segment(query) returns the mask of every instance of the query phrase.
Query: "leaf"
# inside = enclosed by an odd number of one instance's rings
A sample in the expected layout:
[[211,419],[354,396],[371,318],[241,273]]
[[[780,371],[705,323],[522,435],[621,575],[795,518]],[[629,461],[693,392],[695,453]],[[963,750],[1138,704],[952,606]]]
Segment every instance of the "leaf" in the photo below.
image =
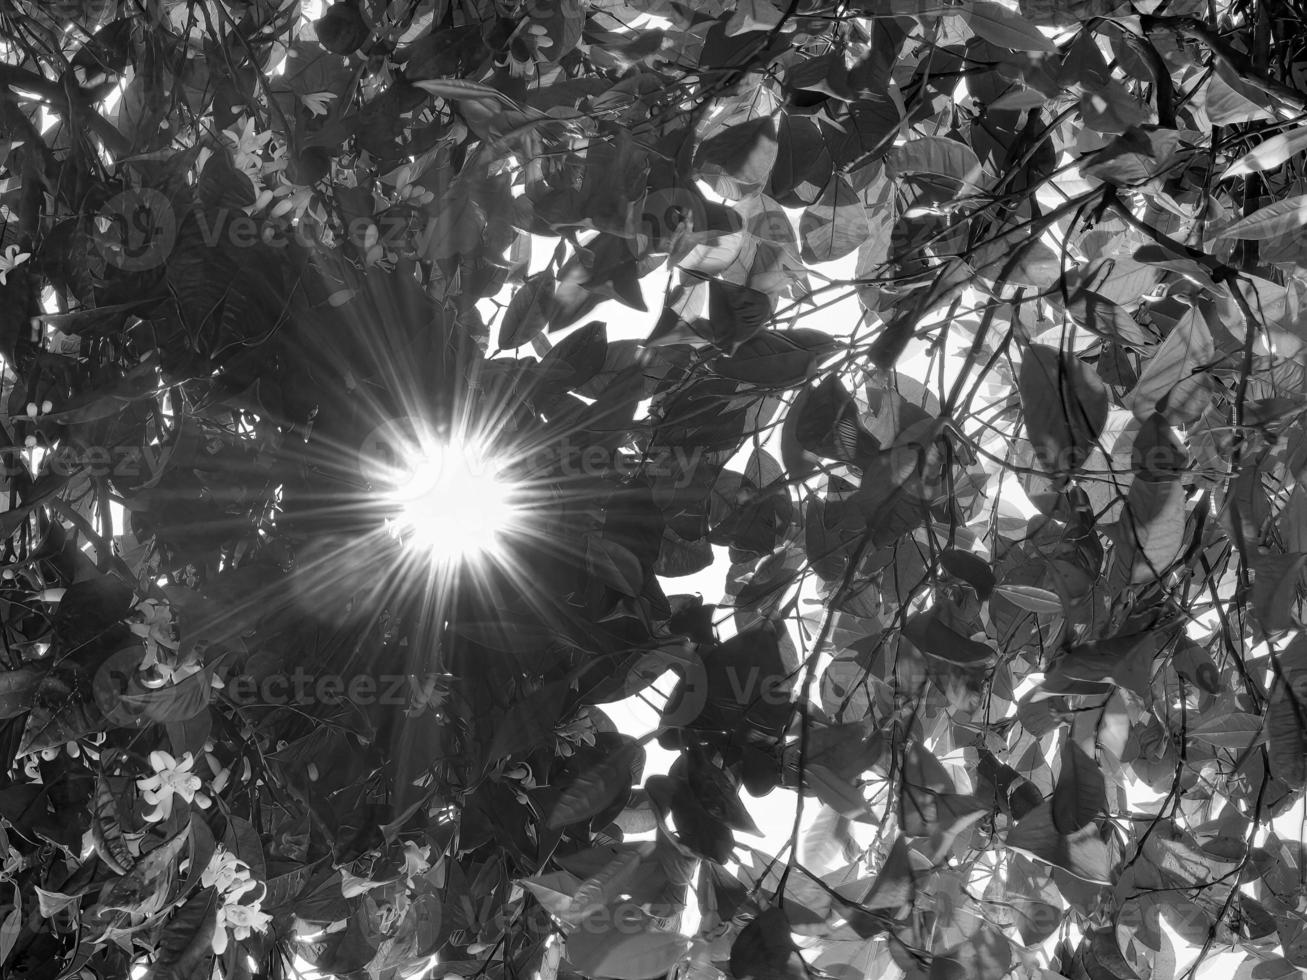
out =
[[828,262],[844,257],[860,247],[870,232],[870,225],[861,198],[842,174],[836,173],[828,183],[819,200],[805,209],[801,217],[799,232],[802,243],[802,257],[809,262]]
[[1233,711],[1204,717],[1187,729],[1187,735],[1196,740],[1215,747],[1227,748],[1243,751],[1263,739],[1263,717],[1249,713]]
[[591,321],[567,335],[540,360],[542,368],[559,367],[568,372],[567,383],[570,388],[579,387],[594,378],[602,369],[605,363],[608,345],[605,322]]
[[1307,124],[1267,139],[1235,161],[1219,178],[1222,181],[1232,178],[1274,169],[1280,166],[1293,156],[1307,148]]
[[80,894],[71,894],[36,886],[35,890],[38,902],[38,909],[43,918],[52,918],[65,910],[77,911],[80,900]]
[[735,844],[734,834],[718,814],[709,812],[696,787],[691,785],[688,779],[652,776],[645,782],[645,789],[654,805],[661,812],[669,812],[675,825],[676,837],[683,848],[706,859],[723,865],[731,860]]
[[631,742],[580,774],[563,790],[549,815],[546,825],[550,830],[559,830],[566,826],[586,820],[602,812],[620,793],[631,785],[633,763],[641,749],[640,743]]
[[[138,720],[161,722],[183,722],[195,717],[205,710],[212,698],[213,689],[209,670],[202,670],[184,677],[181,681],[153,690],[144,687],[138,677],[134,677],[111,710],[102,704],[101,709],[108,719],[126,726]],[[97,690],[97,704],[100,694]]]
[[599,534],[586,535],[586,562],[591,575],[605,585],[624,595],[634,597],[640,595],[645,581],[645,575],[639,557],[628,548],[617,542],[608,540]]
[[1154,338],[1118,304],[1090,290],[1078,290],[1067,303],[1067,311],[1075,321],[1098,335],[1128,346],[1149,347],[1155,343]]
[[1094,448],[1106,422],[1108,413],[1108,399],[1106,387],[1091,368],[1080,359],[1045,345],[1031,344],[1023,354],[1019,376],[1018,386],[1026,427],[1040,465],[1051,473],[1073,472],[1081,468]]
[[4,918],[3,923],[0,923],[0,966],[5,963],[13,949],[21,932],[24,918],[21,906],[15,905]]
[[1292,628],[1295,620],[1293,615],[1307,557],[1305,553],[1263,554],[1251,556],[1253,571],[1252,604],[1258,620],[1266,632],[1271,633]]
[[1136,479],[1130,488],[1120,522],[1118,560],[1127,572],[1130,583],[1137,584],[1153,581],[1178,558],[1183,548],[1186,518],[1184,486],[1178,480],[1156,481]]
[[987,600],[993,592],[996,581],[995,573],[988,562],[974,553],[956,548],[948,548],[940,553],[940,566],[951,575],[969,583],[975,590],[978,598],[982,601]]
[[758,334],[739,346],[732,355],[716,360],[714,370],[721,376],[767,388],[787,388],[808,380],[819,357],[838,345],[828,336],[820,333],[820,342],[808,336],[811,331],[803,330],[785,331],[769,330]]
[[47,675],[42,680],[35,693],[33,706],[27,720],[15,757],[20,758],[76,740],[97,730],[103,721],[94,702],[87,702],[61,679],[53,675]]
[[1107,799],[1104,779],[1098,763],[1088,755],[1074,739],[1066,738],[1061,756],[1061,768],[1053,792],[1051,805],[1053,824],[1060,833],[1070,834],[1083,828],[1107,810]]
[[1035,26],[1019,14],[991,0],[970,0],[960,14],[977,36],[998,46],[1016,51],[1030,51],[1056,53],[1056,45]]
[[1051,804],[1046,801],[1025,815],[1008,834],[1005,842],[1008,847],[1066,871],[1076,877],[1093,883],[1110,884],[1109,850],[1099,835],[1097,824],[1091,823],[1070,835],[1059,833],[1053,823]]
[[732,943],[729,962],[730,975],[738,980],[807,980],[807,969],[794,942],[789,918],[782,908],[770,908],[763,911],[744,927]]
[[929,980],[999,980],[1008,974],[1012,959],[1011,942],[992,927],[982,926],[977,932],[962,943],[945,952],[937,953],[932,960]]
[[870,910],[887,910],[897,914],[902,908],[913,904],[917,893],[917,876],[913,869],[906,839],[900,835],[895,840],[871,887],[859,904]]
[[664,528],[662,545],[657,559],[653,567],[654,573],[663,578],[672,578],[692,575],[703,570],[711,565],[714,559],[712,544],[706,539],[687,541],[669,526]]
[[517,289],[509,303],[500,327],[499,346],[507,351],[524,345],[546,328],[554,298],[555,282],[552,272],[546,271],[530,277]]
[[1214,695],[1220,694],[1222,689],[1220,673],[1216,667],[1208,650],[1188,637],[1181,637],[1172,658],[1172,663],[1179,675],[1208,693]]
[[178,858],[191,837],[192,823],[187,823],[179,833],[141,856],[127,875],[110,881],[100,895],[100,905],[107,909],[119,909],[144,916],[150,916],[165,908],[174,891]]
[[1125,959],[1118,944],[1115,927],[1109,926],[1094,930],[1089,934],[1087,946],[1083,947],[1085,968],[1091,978],[1111,977],[1115,980],[1138,980],[1138,975]]
[[1305,673],[1300,671],[1290,677],[1289,685],[1278,684],[1266,712],[1266,726],[1269,742],[1268,747],[1270,770],[1292,789],[1301,790],[1307,783],[1307,700],[1302,697],[1307,685],[1300,682]]
[[1044,689],[1051,693],[1063,693],[1068,681],[1096,683],[1110,682],[1142,695],[1148,686],[1149,670],[1157,645],[1157,637],[1153,634],[1135,634],[1112,637],[1079,645],[1054,659],[1045,676]]
[[709,283],[708,315],[713,331],[713,341],[719,347],[731,351],[760,331],[772,317],[774,304],[771,297],[762,291],[712,278]]
[[1221,60],[1215,62],[1215,72],[1203,90],[1205,108],[1209,119],[1215,125],[1235,125],[1276,118],[1273,108],[1274,102],[1266,91],[1251,82],[1241,78],[1237,71]]
[[208,887],[196,893],[178,910],[171,915],[159,939],[157,956],[143,980],[209,980],[213,938],[217,924],[217,914],[220,900],[216,888]]
[[988,181],[981,164],[974,150],[963,142],[945,137],[927,136],[916,138],[894,148],[887,157],[887,166],[898,175],[923,173],[950,178],[964,185],[963,189],[972,192],[980,191]]
[[21,668],[0,672],[0,720],[16,717],[31,709],[38,688],[42,679],[42,674],[31,668]]
[[960,667],[971,668],[990,665],[998,658],[996,652],[985,644],[961,635],[939,620],[934,609],[909,618],[903,629],[903,635],[922,651],[946,662]]
[[619,855],[594,874],[582,881],[573,894],[565,914],[571,919],[581,919],[588,911],[608,904],[619,896],[619,891],[630,879],[641,863],[641,855],[636,852],[628,852]]
[[118,875],[129,874],[136,862],[125,840],[118,818],[118,802],[106,778],[102,776],[97,783],[93,817],[91,823],[91,833],[96,849],[104,863]]
[[709,815],[732,829],[758,836],[762,834],[739,797],[738,782],[720,767],[712,763],[702,751],[692,750],[673,763],[669,773],[672,777],[684,779],[686,785],[699,800]]
[[796,445],[787,456],[783,445],[783,458],[788,469],[794,466],[794,449],[802,449],[819,456],[850,462],[863,460],[879,451],[880,443],[861,425],[856,403],[834,374],[829,374],[817,387],[800,389],[785,420],[787,428],[792,423],[791,431]]
[[822,802],[846,819],[869,823],[875,822],[875,818],[862,794],[856,786],[848,780],[837,775],[824,766],[816,764],[806,767],[805,780]]
[[769,31],[782,22],[782,11],[768,0],[740,0],[734,6],[734,11],[726,25],[725,34],[729,37],[756,31]]
[[765,186],[777,159],[777,135],[775,122],[771,116],[764,116],[728,126],[703,141],[695,154],[694,165],[703,177],[726,177],[733,186],[722,187],[723,195],[733,199],[743,197],[750,189],[756,190]]
[[1004,584],[995,587],[994,592],[1021,609],[1038,614],[1060,614],[1064,612],[1064,606],[1058,595],[1047,590],[1034,586],[1015,584]]
[[574,902],[574,897],[583,882],[581,878],[567,871],[558,871],[537,874],[520,882],[551,914],[565,920],[569,915]]
[[1228,227],[1218,234],[1218,238],[1232,238],[1248,240],[1265,240],[1288,234],[1307,225],[1307,195],[1297,195],[1268,205]]
[[1123,83],[1113,78],[1086,87],[1082,93],[1080,103],[1081,115],[1088,127],[1100,133],[1117,135],[1124,134],[1151,121],[1152,115],[1147,106],[1136,99]]
[[1140,426],[1131,449],[1131,466],[1138,478],[1154,481],[1162,481],[1178,479],[1184,475],[1189,463],[1189,455],[1163,416],[1155,412]]
[[1193,422],[1206,407],[1208,378],[1202,371],[1214,361],[1215,345],[1206,322],[1195,307],[1190,307],[1146,364],[1130,398],[1130,407],[1136,417],[1144,421],[1158,411],[1172,424]]
[[487,765],[512,757],[529,753],[551,740],[555,726],[559,722],[569,684],[563,679],[546,684],[528,695],[512,702],[499,718],[492,738],[485,751]]
[[1006,879],[993,878],[985,893],[986,900],[998,902],[1010,906],[1022,942],[1027,945],[1033,945],[1046,939],[1059,929],[1064,914],[1060,908],[1061,900],[1049,873],[1043,872],[1024,860],[1016,860],[1009,863]]
[[622,905],[619,912],[600,920],[606,927],[596,928],[586,924],[571,933],[566,940],[566,958],[576,971],[586,976],[619,980],[645,980],[666,974],[683,958],[690,948],[690,939],[677,933],[654,930],[646,912]]

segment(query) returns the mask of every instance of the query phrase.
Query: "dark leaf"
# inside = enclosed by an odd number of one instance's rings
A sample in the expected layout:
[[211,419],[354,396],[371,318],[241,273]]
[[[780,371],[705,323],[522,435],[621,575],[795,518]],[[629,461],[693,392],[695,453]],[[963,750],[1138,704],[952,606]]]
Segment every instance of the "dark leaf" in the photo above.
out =
[[859,248],[871,230],[862,201],[843,175],[837,173],[831,178],[820,199],[805,209],[800,220],[800,234],[803,258],[810,262],[828,262],[844,257]]
[[1092,883],[1108,884],[1110,880],[1109,854],[1096,824],[1092,823],[1069,835],[1062,834],[1054,827],[1051,804],[1047,801],[1025,815],[1008,834],[1006,840],[1007,846],[1067,872],[1076,877]]
[[1053,792],[1051,805],[1053,823],[1058,832],[1069,835],[1089,824],[1107,811],[1107,799],[1104,779],[1099,764],[1086,753],[1074,739],[1066,738],[1061,756],[1061,768]]
[[573,388],[580,387],[597,375],[603,368],[608,347],[606,325],[601,321],[591,321],[568,335],[547,353],[540,363],[545,368],[557,366],[569,371],[567,384]]
[[940,554],[940,565],[946,572],[970,584],[976,591],[978,598],[983,601],[988,599],[997,581],[993,570],[987,562],[976,554],[949,547]]
[[21,668],[0,673],[0,720],[17,717],[29,710],[32,706],[43,675],[38,671],[31,668]]
[[599,763],[584,771],[563,789],[548,817],[546,826],[555,830],[586,820],[604,811],[613,800],[631,785],[633,763],[643,750],[639,743],[631,741]]
[[782,908],[770,908],[762,912],[741,930],[732,945],[730,956],[730,974],[739,980],[807,980],[807,970],[792,937],[790,921]]
[[708,314],[712,329],[712,340],[718,346],[732,352],[763,328],[773,315],[773,300],[767,294],[748,287],[714,279],[709,282]]
[[995,662],[997,655],[995,651],[986,645],[959,634],[939,620],[934,609],[909,618],[903,629],[903,634],[918,648],[934,657],[959,667],[970,668],[987,666]]
[[513,294],[500,327],[499,346],[505,349],[514,349],[527,343],[545,329],[554,300],[555,281],[551,272],[545,271],[527,279]]
[[761,189],[767,182],[777,158],[777,139],[775,122],[769,115],[731,125],[712,135],[700,145],[695,155],[695,167],[708,180],[726,178],[722,189],[725,196],[736,199],[744,196],[752,190]]
[[47,675],[41,681],[35,692],[33,705],[16,752],[18,758],[40,752],[45,749],[63,746],[97,730],[104,723],[94,702],[86,698],[55,675]]
[[1055,474],[1074,472],[1080,468],[1094,448],[1106,422],[1108,411],[1107,390],[1092,369],[1082,361],[1050,347],[1035,344],[1028,347],[1023,356],[1018,384],[1026,427],[1041,466]]

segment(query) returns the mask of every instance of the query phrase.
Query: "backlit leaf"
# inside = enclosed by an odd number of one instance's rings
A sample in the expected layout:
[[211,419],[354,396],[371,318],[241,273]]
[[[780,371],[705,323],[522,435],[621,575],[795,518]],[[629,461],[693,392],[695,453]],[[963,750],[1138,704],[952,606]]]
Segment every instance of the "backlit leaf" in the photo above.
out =
[[1280,166],[1293,156],[1307,148],[1307,126],[1301,126],[1295,129],[1278,134],[1262,142],[1239,158],[1221,175],[1220,180],[1226,180],[1231,178],[1274,169]]
[[1224,229],[1218,237],[1251,240],[1265,240],[1292,233],[1307,225],[1307,195],[1299,195],[1271,203]]
[[801,217],[799,230],[803,246],[802,254],[804,259],[811,262],[826,262],[844,257],[859,248],[869,233],[869,224],[862,201],[843,175],[836,173],[829,181],[820,199],[805,209]]
[[968,0],[961,15],[977,36],[996,45],[1016,51],[1029,51],[1055,53],[1057,49],[1053,42],[1028,20],[1017,13],[991,0]]
[[1176,324],[1163,343],[1146,363],[1136,386],[1130,397],[1130,406],[1137,418],[1145,420],[1158,411],[1173,423],[1189,422],[1196,418],[1206,406],[1207,377],[1201,372],[1214,361],[1215,348],[1211,332],[1196,307],[1190,307]]

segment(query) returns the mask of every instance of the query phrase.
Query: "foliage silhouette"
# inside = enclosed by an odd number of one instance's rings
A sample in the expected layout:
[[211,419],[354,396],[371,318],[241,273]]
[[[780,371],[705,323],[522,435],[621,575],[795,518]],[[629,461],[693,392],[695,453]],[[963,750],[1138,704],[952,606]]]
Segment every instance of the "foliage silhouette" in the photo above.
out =
[[[1307,400],[1307,58],[1296,1],[798,0],[288,0],[0,1],[0,319],[7,498],[0,589],[0,974],[22,980],[295,976],[512,978],[1111,978],[1193,976],[1215,951],[1238,953],[1234,977],[1273,980],[1307,970],[1306,854],[1291,818],[1307,787],[1307,653],[1301,600],[1307,540],[1303,413]],[[386,490],[422,438],[467,444],[500,464],[522,520],[475,558],[435,565],[396,529]],[[750,801],[776,794],[796,805],[791,839],[764,851]],[[620,731],[604,707],[640,694],[662,711],[653,731]],[[675,589],[712,571],[720,602]],[[654,743],[676,759],[665,772],[644,772]],[[635,337],[619,307],[649,316]]]

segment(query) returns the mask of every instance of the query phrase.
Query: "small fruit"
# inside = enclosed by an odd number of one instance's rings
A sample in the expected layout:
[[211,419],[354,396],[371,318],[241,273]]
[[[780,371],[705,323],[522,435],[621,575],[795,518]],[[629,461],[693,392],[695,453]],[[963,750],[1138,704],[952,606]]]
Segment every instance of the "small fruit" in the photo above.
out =
[[338,2],[331,5],[316,23],[316,29],[319,42],[330,52],[338,54],[347,54],[356,50],[368,39],[370,32],[360,12],[352,3]]

